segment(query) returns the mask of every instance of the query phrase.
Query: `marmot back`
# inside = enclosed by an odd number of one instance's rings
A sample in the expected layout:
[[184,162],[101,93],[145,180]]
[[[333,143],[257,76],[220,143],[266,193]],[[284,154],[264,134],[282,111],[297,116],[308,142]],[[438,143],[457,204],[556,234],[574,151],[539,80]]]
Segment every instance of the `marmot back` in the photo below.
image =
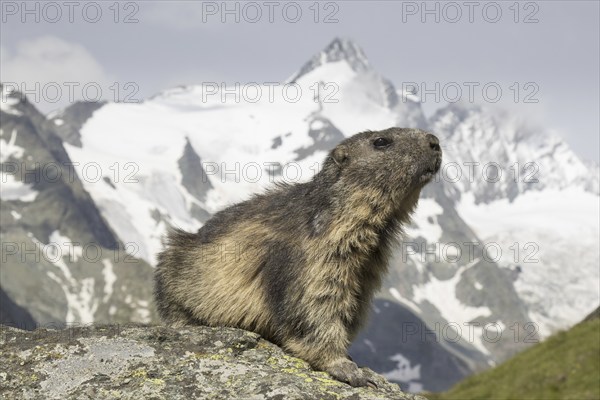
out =
[[415,207],[422,187],[429,182],[441,165],[441,151],[437,137],[417,129],[391,128],[383,131],[359,133],[345,140],[330,152],[320,172],[309,182],[292,185],[278,185],[269,191],[218,212],[196,234],[175,230],[169,234],[166,249],[159,254],[155,277],[155,294],[158,310],[163,320],[171,325],[199,324],[236,327],[257,332],[292,354],[308,361],[312,366],[354,386],[365,386],[370,379],[347,357],[347,348],[366,318],[372,297],[379,288],[387,267],[390,245]]

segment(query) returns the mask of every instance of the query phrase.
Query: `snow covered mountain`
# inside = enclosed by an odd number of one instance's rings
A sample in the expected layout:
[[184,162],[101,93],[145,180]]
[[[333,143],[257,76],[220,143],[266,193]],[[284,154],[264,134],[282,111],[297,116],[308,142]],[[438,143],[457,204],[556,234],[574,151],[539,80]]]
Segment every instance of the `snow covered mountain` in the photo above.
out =
[[517,196],[530,191],[542,191],[548,189],[562,190],[575,187],[598,196],[599,190],[597,172],[578,157],[558,135],[539,126],[532,125],[521,115],[516,115],[496,107],[455,103],[438,110],[429,122],[430,129],[436,132],[445,142],[446,164],[453,162],[461,166],[463,174],[458,180],[450,169],[446,173],[446,179],[455,180],[460,192],[472,194],[476,203],[490,203],[496,200],[507,199],[512,202]]
[[[599,202],[598,165],[584,163],[556,133],[547,133],[540,127],[530,126],[520,117],[488,107],[451,105],[439,110],[430,120],[431,129],[437,133],[447,145],[445,149],[446,167],[451,163],[462,166],[463,176],[455,185],[459,189],[455,198],[455,209],[481,239],[489,243],[497,243],[504,251],[498,262],[501,266],[520,270],[519,278],[515,282],[515,288],[528,307],[531,319],[539,325],[540,332],[544,337],[558,329],[568,328],[594,309],[598,301],[598,283],[600,279],[599,229],[600,213]],[[467,167],[475,161],[479,164],[472,167],[473,176],[469,180]]]
[[[296,72],[286,83],[224,88],[213,85],[177,87],[137,104],[115,103],[99,104],[77,103],[42,123],[63,145],[85,192],[113,236],[131,255],[152,265],[161,246],[161,238],[169,224],[191,231],[199,228],[215,211],[241,200],[279,180],[294,182],[309,179],[318,169],[327,151],[343,138],[364,130],[404,126],[426,128],[440,137],[445,159],[439,179],[426,188],[404,242],[396,249],[387,281],[374,307],[371,323],[354,343],[350,354],[412,390],[443,390],[466,375],[495,364],[555,330],[568,327],[598,306],[599,224],[598,167],[583,163],[560,138],[495,108],[457,104],[447,105],[427,120],[415,95],[397,92],[391,82],[378,74],[355,42],[337,38]],[[30,150],[7,133],[16,129],[4,122],[20,110],[11,96],[2,96],[2,161]],[[22,204],[36,192],[19,181],[2,192],[2,215],[12,212],[3,203]],[[26,295],[13,301],[31,312]],[[15,220],[16,229],[33,232]],[[54,231],[34,237],[49,237]]]
[[6,93],[3,88],[0,115],[0,161],[1,165],[0,204],[2,259],[0,271],[0,290],[3,300],[0,306],[0,321],[22,327],[32,328],[34,324],[61,326],[65,323],[120,322],[150,322],[155,314],[150,302],[152,269],[146,262],[129,255],[104,219],[72,168],[72,163],[51,123],[18,93]]

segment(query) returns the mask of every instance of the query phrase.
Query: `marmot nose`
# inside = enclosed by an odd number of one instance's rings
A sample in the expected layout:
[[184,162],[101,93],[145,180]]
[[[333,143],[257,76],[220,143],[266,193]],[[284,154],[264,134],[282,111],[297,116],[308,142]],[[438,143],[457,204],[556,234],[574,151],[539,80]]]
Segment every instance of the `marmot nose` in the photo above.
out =
[[429,143],[430,148],[435,151],[441,151],[440,144],[439,146],[439,141],[437,137],[433,135],[428,133],[426,136],[427,139]]

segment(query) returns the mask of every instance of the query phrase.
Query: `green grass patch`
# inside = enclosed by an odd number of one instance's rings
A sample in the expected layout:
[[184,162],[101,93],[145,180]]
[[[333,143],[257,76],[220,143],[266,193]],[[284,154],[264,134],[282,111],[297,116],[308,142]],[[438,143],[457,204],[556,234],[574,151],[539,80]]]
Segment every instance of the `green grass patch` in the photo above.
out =
[[581,323],[569,330],[555,334],[543,342],[524,351],[495,368],[470,377],[460,382],[447,392],[425,394],[430,400],[509,399],[571,399],[578,400],[591,399],[596,400],[600,399],[600,319],[596,318]]

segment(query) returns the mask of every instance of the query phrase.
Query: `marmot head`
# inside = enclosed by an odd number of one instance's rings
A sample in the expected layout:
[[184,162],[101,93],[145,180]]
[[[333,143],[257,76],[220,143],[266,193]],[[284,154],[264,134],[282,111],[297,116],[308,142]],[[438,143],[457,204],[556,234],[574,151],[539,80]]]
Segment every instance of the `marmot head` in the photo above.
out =
[[442,157],[442,152],[437,137],[420,129],[398,128],[391,128],[381,131],[368,131],[357,134],[343,141],[331,151],[324,167],[325,172],[335,179],[335,186],[344,187],[344,191],[361,190],[371,188],[393,202],[400,202],[417,192],[417,196],[421,188],[430,181],[440,168]]

